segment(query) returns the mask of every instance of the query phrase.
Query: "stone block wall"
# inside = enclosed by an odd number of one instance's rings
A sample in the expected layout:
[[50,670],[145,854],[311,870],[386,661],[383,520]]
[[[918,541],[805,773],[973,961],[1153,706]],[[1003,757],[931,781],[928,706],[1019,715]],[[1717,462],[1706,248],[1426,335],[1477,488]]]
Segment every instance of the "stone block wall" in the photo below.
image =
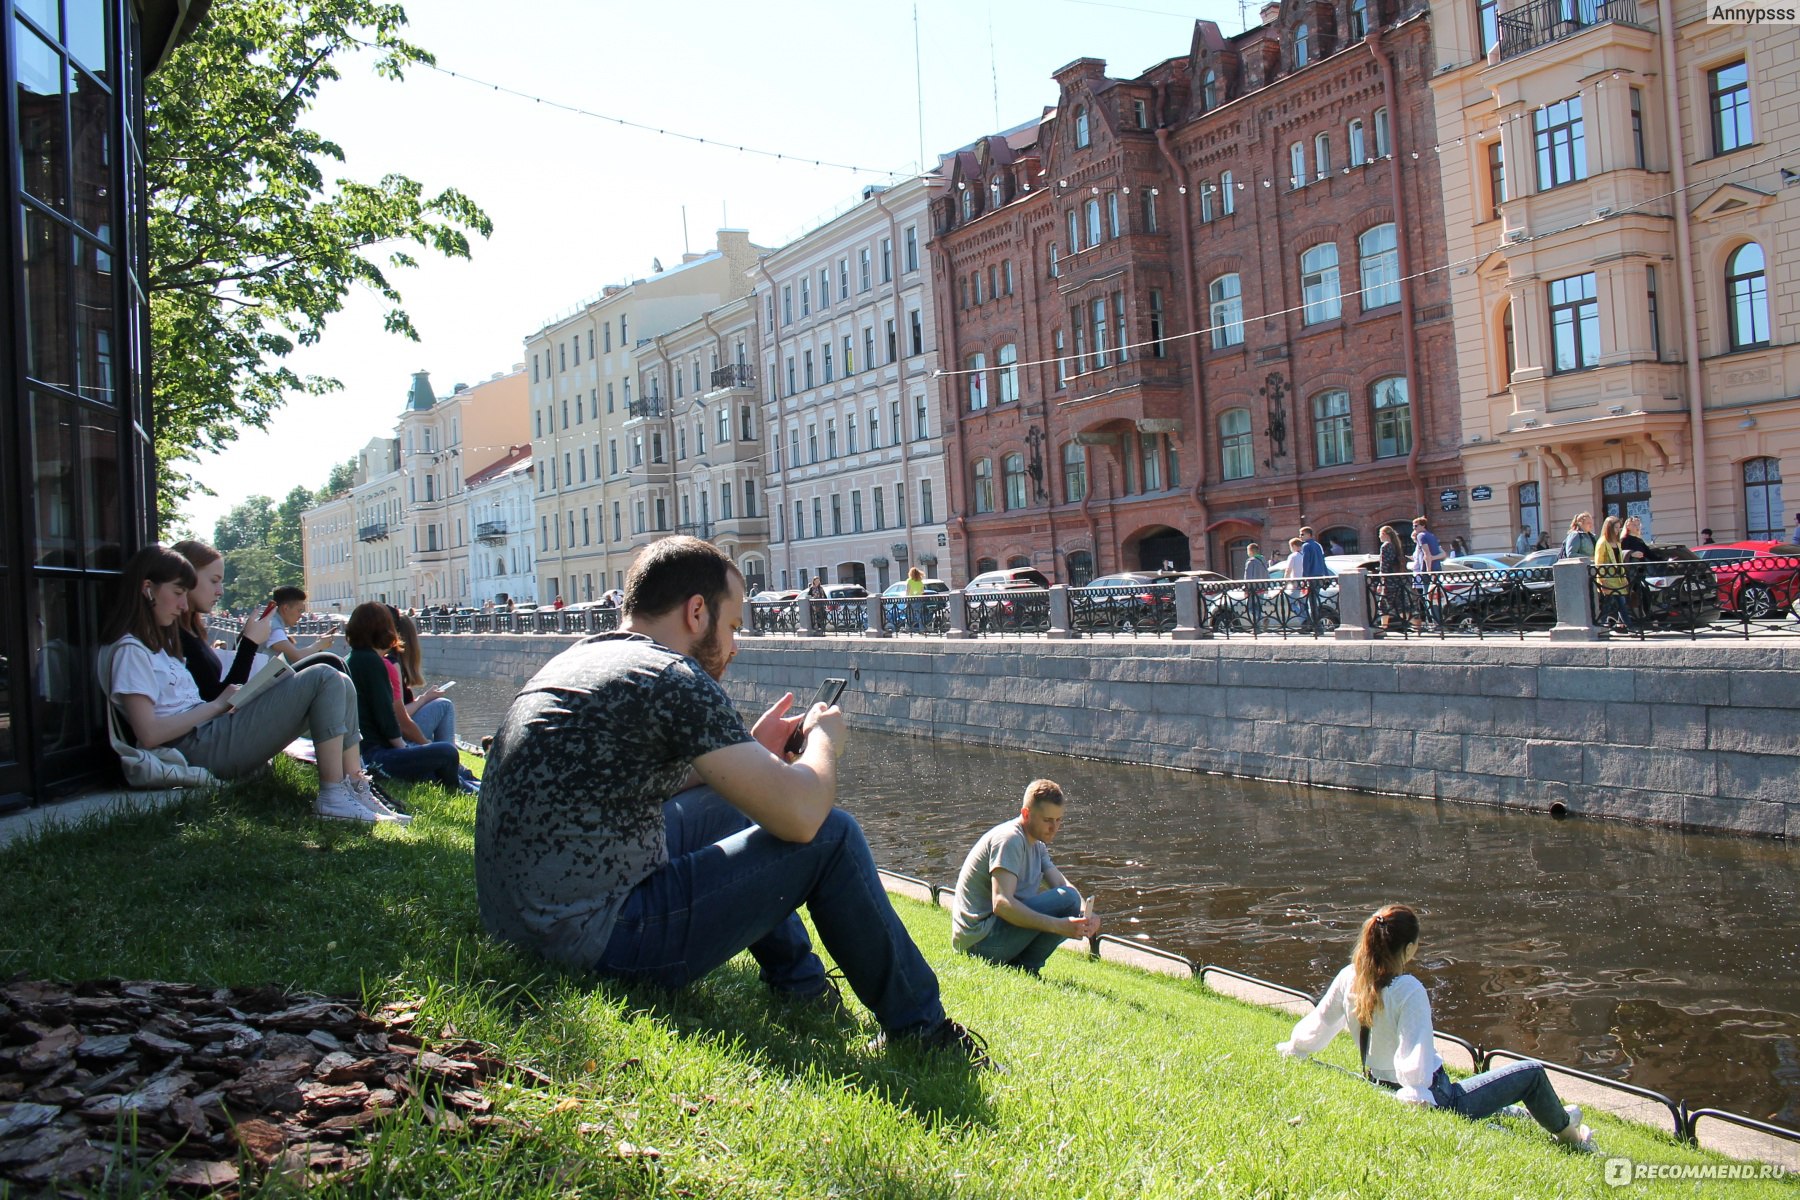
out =
[[[938,640],[839,638],[743,638],[725,686],[744,710],[760,710],[789,690],[803,703],[824,675],[850,676],[842,702],[854,728],[1454,801],[1543,809],[1694,828],[1800,838],[1800,649],[1769,643],[1354,642]],[[448,635],[423,638],[432,673],[522,682],[573,638],[544,635]]]

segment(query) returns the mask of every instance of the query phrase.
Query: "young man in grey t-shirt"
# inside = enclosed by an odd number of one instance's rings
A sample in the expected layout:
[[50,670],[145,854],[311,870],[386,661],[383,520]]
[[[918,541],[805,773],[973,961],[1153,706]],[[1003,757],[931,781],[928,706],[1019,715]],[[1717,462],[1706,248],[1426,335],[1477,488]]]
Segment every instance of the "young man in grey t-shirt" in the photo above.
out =
[[1061,941],[1074,937],[1091,937],[1099,932],[1100,920],[1050,859],[1048,848],[1061,827],[1066,801],[1060,786],[1044,778],[1027,785],[1020,816],[988,830],[970,852],[960,872],[953,915],[952,948],[1037,975]]

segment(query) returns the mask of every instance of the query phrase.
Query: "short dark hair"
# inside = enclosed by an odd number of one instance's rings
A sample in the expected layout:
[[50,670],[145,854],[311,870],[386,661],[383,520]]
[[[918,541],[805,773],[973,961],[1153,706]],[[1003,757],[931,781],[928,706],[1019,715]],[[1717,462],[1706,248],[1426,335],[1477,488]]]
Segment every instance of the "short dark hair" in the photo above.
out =
[[353,649],[369,649],[386,653],[399,639],[390,607],[376,600],[357,605],[345,626],[344,634],[347,642]]
[[284,585],[274,589],[271,595],[271,600],[278,606],[300,601],[304,601],[308,598],[306,592],[300,587],[292,585]]
[[109,643],[130,635],[145,643],[152,651],[162,650],[180,661],[184,657],[176,624],[164,629],[156,623],[151,606],[144,598],[142,588],[147,583],[154,587],[176,582],[189,591],[198,583],[195,569],[186,557],[163,545],[152,543],[139,550],[124,566],[119,577],[119,591],[101,631],[103,640]]
[[707,541],[687,536],[672,536],[654,541],[641,551],[626,574],[622,610],[625,617],[655,618],[674,610],[696,595],[701,596],[714,621],[734,577],[742,583],[742,574],[725,553]]

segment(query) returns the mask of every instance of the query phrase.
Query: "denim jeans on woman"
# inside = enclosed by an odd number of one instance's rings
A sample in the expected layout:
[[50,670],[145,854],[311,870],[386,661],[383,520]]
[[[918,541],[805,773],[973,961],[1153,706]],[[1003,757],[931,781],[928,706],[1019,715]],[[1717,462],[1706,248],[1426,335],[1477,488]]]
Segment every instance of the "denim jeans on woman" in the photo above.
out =
[[1523,1103],[1536,1121],[1551,1133],[1559,1133],[1568,1125],[1569,1119],[1542,1064],[1530,1061],[1523,1061],[1456,1082],[1440,1067],[1432,1079],[1431,1090],[1436,1105],[1472,1119],[1483,1119],[1514,1103]]
[[759,965],[762,980],[778,992],[807,997],[823,991],[826,977],[796,911],[803,903],[851,989],[890,1034],[925,1033],[943,1020],[937,980],[897,916],[880,880],[864,835],[854,818],[834,807],[810,843],[786,842],[754,824],[709,787],[682,791],[663,806],[668,862],[634,888],[621,907],[596,969],[603,974],[647,981],[673,990],[700,978],[747,948]]
[[448,697],[438,697],[422,705],[412,714],[414,722],[428,742],[441,742],[456,743],[456,724],[454,704]]
[[460,756],[454,742],[431,742],[426,744],[400,747],[375,747],[371,742],[363,745],[363,757],[366,764],[390,778],[400,781],[437,782],[452,790],[461,790]]

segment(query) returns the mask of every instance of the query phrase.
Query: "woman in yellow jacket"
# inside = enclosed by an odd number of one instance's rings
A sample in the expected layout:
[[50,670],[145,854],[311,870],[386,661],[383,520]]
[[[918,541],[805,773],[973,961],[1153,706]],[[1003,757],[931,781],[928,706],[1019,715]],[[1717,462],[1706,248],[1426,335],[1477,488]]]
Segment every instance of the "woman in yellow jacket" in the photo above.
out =
[[1621,518],[1613,515],[1606,518],[1594,550],[1595,578],[1600,600],[1600,620],[1603,625],[1615,618],[1619,627],[1628,632],[1636,632],[1630,618],[1628,601],[1629,581],[1623,563],[1621,543]]

